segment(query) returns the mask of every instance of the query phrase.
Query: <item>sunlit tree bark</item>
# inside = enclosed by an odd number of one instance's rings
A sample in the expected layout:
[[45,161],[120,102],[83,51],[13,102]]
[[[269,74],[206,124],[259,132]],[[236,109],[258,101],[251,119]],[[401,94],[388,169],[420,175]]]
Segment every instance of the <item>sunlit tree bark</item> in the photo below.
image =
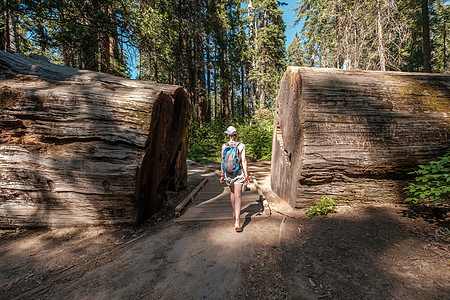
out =
[[430,34],[429,17],[428,0],[422,0],[422,19],[423,41],[423,67],[425,72],[431,72],[431,55]]

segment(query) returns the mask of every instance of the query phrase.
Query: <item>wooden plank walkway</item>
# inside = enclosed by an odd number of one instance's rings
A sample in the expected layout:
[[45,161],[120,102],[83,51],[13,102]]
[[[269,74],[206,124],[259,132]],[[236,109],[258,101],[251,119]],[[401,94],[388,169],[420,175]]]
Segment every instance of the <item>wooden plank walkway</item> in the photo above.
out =
[[[214,175],[212,176],[208,176],[208,181],[192,200],[186,206],[181,212],[181,216],[175,219],[176,222],[197,221],[220,220],[233,220],[232,213],[232,208],[230,200],[230,191],[227,186],[219,183],[219,176]],[[250,219],[254,217],[266,217],[260,197],[254,183],[249,183],[250,191],[242,192],[242,199],[241,220],[246,219]]]

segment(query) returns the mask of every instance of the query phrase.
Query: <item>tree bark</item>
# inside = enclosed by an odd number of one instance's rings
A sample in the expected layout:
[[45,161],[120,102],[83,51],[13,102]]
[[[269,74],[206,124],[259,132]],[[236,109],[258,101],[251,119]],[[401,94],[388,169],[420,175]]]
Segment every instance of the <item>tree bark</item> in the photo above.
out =
[[241,85],[241,116],[244,121],[245,119],[245,71],[243,63],[241,61],[240,67]]
[[429,17],[428,0],[422,0],[422,19],[423,41],[423,64],[424,72],[429,73],[431,73],[431,49],[430,34]]
[[5,20],[5,24],[4,28],[0,32],[0,50],[6,51],[14,53],[19,51],[19,47],[17,35],[16,18],[14,11],[10,8],[8,2],[5,1],[3,5],[5,9],[2,13],[3,17]]
[[450,98],[449,75],[425,75],[417,73],[385,72],[289,67],[281,82],[280,91],[277,98],[273,143],[271,181],[272,189],[283,199],[295,207],[305,207],[320,200],[323,194],[341,201],[374,201],[389,202],[404,199],[402,190],[408,177],[407,173],[445,153],[450,147]]
[[125,79],[106,74],[70,68],[31,58],[23,55],[0,52],[0,226],[66,226],[94,224],[135,224],[143,221],[161,208],[166,197],[166,190],[183,187],[187,174],[186,160],[187,154],[187,123],[190,111],[185,91],[180,87]]
[[[101,72],[111,74],[115,74],[116,68],[114,63],[118,53],[116,36],[118,36],[116,27],[111,32],[107,32],[103,29],[100,33],[101,38],[100,45],[100,58],[101,64],[100,68]],[[115,16],[111,4],[107,4],[101,7],[102,12],[109,20],[110,24],[115,24]]]
[[447,72],[448,68],[447,67],[447,51],[446,53],[447,45],[447,30],[446,26],[447,18],[445,15],[443,25],[443,60],[444,72]]
[[212,64],[210,52],[210,47],[213,43],[211,40],[210,36],[208,34],[207,39],[207,44],[205,48],[206,52],[205,68],[206,70],[206,93],[204,101],[206,101],[206,107],[207,121],[210,122],[214,119],[212,118],[213,114],[211,107],[212,109],[211,82],[211,66]]
[[[255,9],[252,4],[252,0],[249,0],[248,5],[248,16],[250,20],[249,29],[249,33],[250,55],[250,60],[252,70],[257,70],[258,66],[257,67],[256,57],[255,53],[257,52],[257,25],[255,15]],[[254,78],[249,81],[251,93],[252,109],[252,114],[254,111],[257,107],[258,87],[257,80]]]
[[377,0],[376,3],[377,19],[376,17],[377,27],[378,46],[380,70],[382,71],[386,71],[385,50],[383,40],[383,32],[381,18],[381,6],[380,4],[381,0]]

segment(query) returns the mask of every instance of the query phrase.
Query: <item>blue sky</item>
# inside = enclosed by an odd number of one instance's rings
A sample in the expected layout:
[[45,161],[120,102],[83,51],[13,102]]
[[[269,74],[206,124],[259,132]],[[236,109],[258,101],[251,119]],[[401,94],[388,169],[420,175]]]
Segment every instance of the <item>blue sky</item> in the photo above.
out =
[[295,19],[294,13],[295,13],[292,9],[298,6],[299,4],[294,3],[297,1],[293,0],[289,0],[284,2],[288,3],[289,4],[280,8],[284,10],[283,19],[285,21],[286,27],[286,47],[288,47],[291,43],[295,36],[295,32],[300,32],[301,28],[301,23],[297,24],[294,28],[291,28]]
[[[292,9],[298,6],[300,4],[296,4],[297,0],[285,0],[284,2],[289,4],[280,8],[284,10],[283,18],[285,22],[286,26],[286,47],[288,47],[291,43],[294,37],[296,32],[300,32],[302,24],[301,23],[297,24],[294,28],[291,28],[293,24],[294,18],[295,20],[294,12]],[[445,4],[449,5],[450,1],[444,1]]]

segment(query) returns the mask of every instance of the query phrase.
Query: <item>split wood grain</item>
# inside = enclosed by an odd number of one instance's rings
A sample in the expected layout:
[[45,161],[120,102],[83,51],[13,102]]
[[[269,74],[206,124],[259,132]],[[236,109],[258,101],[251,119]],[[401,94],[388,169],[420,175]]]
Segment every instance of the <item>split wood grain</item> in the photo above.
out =
[[281,82],[276,104],[272,158],[271,185],[276,194],[294,207],[305,207],[320,200],[321,196],[326,195],[345,201],[370,201],[393,202],[401,201],[404,197],[402,190],[409,178],[407,173],[415,169],[418,164],[423,164],[444,154],[450,147],[450,75],[442,74],[430,74],[289,67]]
[[186,92],[180,86],[159,84],[123,78],[102,73],[76,69],[54,64],[20,54],[13,54],[0,51],[0,226],[72,226],[130,224],[140,223],[160,209],[165,198],[165,190],[177,190],[185,185],[187,177],[187,125],[190,110]]

